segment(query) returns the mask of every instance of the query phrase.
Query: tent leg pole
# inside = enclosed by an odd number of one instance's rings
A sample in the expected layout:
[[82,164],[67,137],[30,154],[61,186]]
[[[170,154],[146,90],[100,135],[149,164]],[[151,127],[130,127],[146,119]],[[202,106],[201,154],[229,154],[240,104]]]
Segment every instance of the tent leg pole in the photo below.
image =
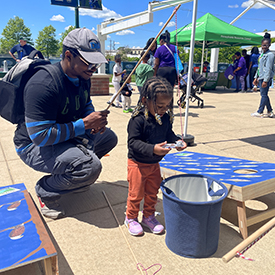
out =
[[189,100],[191,88],[191,82],[193,67],[193,58],[194,54],[195,36],[196,27],[197,7],[197,0],[193,0],[193,7],[192,26],[192,30],[190,48],[189,60],[188,75],[187,85],[186,102],[185,118],[184,131],[183,139],[186,143],[188,145],[193,145],[194,143],[194,137],[191,135],[187,135],[188,116],[189,108]]
[[[204,57],[205,45],[205,40],[203,41],[202,54],[201,63],[200,74],[202,74],[203,70]],[[201,88],[200,86],[198,93],[201,94]]]

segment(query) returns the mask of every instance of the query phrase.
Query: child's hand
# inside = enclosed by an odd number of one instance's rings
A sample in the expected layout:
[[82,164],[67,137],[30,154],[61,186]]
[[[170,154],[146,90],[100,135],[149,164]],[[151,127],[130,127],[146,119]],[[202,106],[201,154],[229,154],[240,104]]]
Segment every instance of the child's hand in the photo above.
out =
[[183,140],[179,140],[176,142],[181,141],[183,145],[184,146],[179,147],[175,147],[177,151],[181,151],[185,149],[187,146],[187,145]]
[[128,91],[124,94],[128,95],[130,93]]
[[163,156],[167,154],[171,149],[172,148],[163,148],[163,146],[168,142],[162,142],[164,143],[156,144],[155,143],[154,150],[154,154],[161,156]]

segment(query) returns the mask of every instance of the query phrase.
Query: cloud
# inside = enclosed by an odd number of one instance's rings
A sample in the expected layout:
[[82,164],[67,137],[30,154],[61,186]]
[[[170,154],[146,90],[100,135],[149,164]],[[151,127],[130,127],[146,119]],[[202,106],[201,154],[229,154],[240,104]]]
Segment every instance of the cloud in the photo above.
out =
[[65,18],[61,15],[60,14],[58,15],[53,15],[51,19],[49,20],[54,21],[65,22]]
[[68,30],[71,26],[72,28],[72,25],[68,25],[70,26],[65,27],[65,30]]
[[120,35],[121,36],[131,34],[135,34],[135,32],[131,30],[123,30],[121,31],[116,33],[116,35]]
[[233,5],[228,5],[229,8],[238,8],[240,6],[237,4]]
[[[102,18],[107,20],[113,18],[115,19],[123,17],[119,14],[118,14],[114,11],[107,9],[103,4],[102,6],[102,12],[101,10],[89,9],[79,8],[79,15],[82,16],[90,16],[90,17],[102,19]],[[73,11],[76,10],[72,7],[68,8]]]
[[[175,22],[174,21],[170,21],[167,26],[167,28],[170,27],[174,27],[175,26]],[[164,23],[163,22],[159,22],[159,24],[158,24],[160,27],[164,25]]]
[[[246,8],[250,6],[254,1],[252,0],[248,0],[244,2],[243,2],[241,6],[242,8]],[[257,4],[252,7],[252,8],[257,9],[266,8],[268,7],[262,4],[258,3]]]

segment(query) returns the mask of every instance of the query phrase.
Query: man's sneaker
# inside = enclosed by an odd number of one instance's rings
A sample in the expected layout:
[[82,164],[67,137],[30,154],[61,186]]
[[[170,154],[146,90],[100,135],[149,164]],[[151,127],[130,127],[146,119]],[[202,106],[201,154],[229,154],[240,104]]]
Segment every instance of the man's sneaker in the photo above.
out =
[[257,112],[253,113],[250,115],[253,117],[261,117],[262,119],[263,116],[264,115]]
[[273,118],[274,117],[274,113],[271,111],[272,112],[268,112],[267,115],[269,118]]
[[123,110],[123,113],[129,113],[129,112],[128,108],[127,110]]
[[147,227],[151,230],[152,233],[157,234],[161,234],[164,230],[164,229],[163,225],[160,224],[155,217],[154,214],[152,215],[147,218],[146,219],[143,215],[143,218],[141,224]]
[[128,109],[127,111],[129,112],[133,112],[133,109],[129,108]]
[[65,213],[63,209],[62,209],[60,205],[56,200],[54,201],[44,200],[42,201],[41,197],[38,197],[41,209],[42,214],[46,217],[53,219],[57,219],[60,218],[65,217]]
[[238,93],[246,93],[246,90],[240,90],[242,91],[238,91]]
[[143,229],[139,223],[137,219],[128,219],[126,216],[124,223],[126,227],[127,227],[130,234],[135,236],[142,235],[143,233]]

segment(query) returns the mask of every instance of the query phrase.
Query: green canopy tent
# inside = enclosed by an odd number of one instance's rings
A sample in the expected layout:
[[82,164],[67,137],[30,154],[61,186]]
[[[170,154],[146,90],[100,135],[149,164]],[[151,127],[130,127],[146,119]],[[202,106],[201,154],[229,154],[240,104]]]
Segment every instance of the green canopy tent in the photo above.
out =
[[[216,48],[234,46],[257,45],[261,44],[262,37],[258,35],[239,28],[229,24],[221,20],[209,13],[208,13],[196,20],[195,43],[195,47],[206,48]],[[170,44],[176,44],[176,34],[177,36],[177,41],[179,46],[190,47],[190,43],[192,28],[192,23],[191,23],[170,33]]]

